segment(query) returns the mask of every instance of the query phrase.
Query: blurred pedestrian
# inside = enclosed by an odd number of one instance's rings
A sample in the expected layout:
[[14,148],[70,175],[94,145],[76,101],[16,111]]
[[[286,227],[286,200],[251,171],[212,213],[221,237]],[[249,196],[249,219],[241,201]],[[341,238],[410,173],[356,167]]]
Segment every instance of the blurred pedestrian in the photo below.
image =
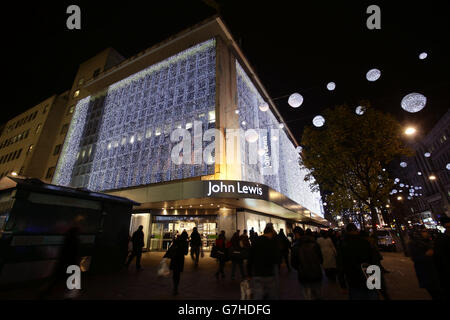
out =
[[280,251],[274,238],[275,231],[272,224],[267,224],[262,235],[252,241],[252,246],[250,250],[248,265],[248,276],[252,279],[253,297],[254,300],[258,300],[267,299],[271,300],[278,299],[279,295],[278,290],[278,285],[275,270],[280,258]]
[[336,281],[336,273],[337,267],[336,262],[337,252],[333,242],[329,236],[328,232],[324,230],[321,230],[320,235],[322,236],[317,239],[317,242],[320,247],[323,259],[323,263],[322,266],[328,279],[332,281]]
[[291,247],[291,244],[289,240],[284,233],[284,230],[281,228],[279,233],[276,238],[280,251],[280,260],[278,265],[278,269],[281,270],[281,265],[284,259],[284,261],[289,272],[291,271],[290,263],[289,262],[289,251]]
[[373,255],[373,251],[368,241],[362,238],[355,224],[349,223],[346,228],[346,233],[342,240],[338,250],[337,263],[338,267],[339,281],[342,288],[347,288],[350,300],[378,300],[378,293],[374,290],[369,290],[367,287],[367,280],[362,267],[363,264],[375,265],[376,261]]
[[174,240],[171,246],[166,253],[164,257],[171,258],[170,265],[170,269],[173,273],[173,294],[176,295],[178,294],[178,288],[180,281],[181,273],[184,269],[184,256],[188,254],[189,251],[188,236],[187,232],[184,230],[180,236]]
[[435,300],[440,299],[440,288],[438,275],[434,259],[434,244],[427,230],[423,225],[414,231],[412,239],[409,244],[409,250],[411,255],[411,259],[413,260],[417,278],[419,282],[419,286],[426,289],[434,301]]
[[202,240],[200,235],[196,227],[194,227],[190,237],[191,257],[194,261],[194,267],[198,267],[200,253],[202,245]]
[[236,267],[238,267],[240,272],[241,278],[242,280],[245,277],[243,265],[244,258],[243,253],[243,249],[245,249],[241,246],[241,242],[239,238],[239,234],[240,233],[236,232],[231,239],[230,256],[232,263],[232,267],[231,280],[235,280],[235,275]]
[[292,266],[298,271],[298,279],[301,285],[303,295],[306,300],[318,300],[322,299],[321,286],[322,288],[322,269],[321,265],[323,261],[321,250],[315,239],[313,234],[309,228],[305,234],[303,229],[295,226],[294,233],[296,240],[291,251],[291,260]]
[[225,278],[225,274],[224,270],[225,264],[228,259],[228,249],[231,245],[226,241],[225,232],[223,229],[216,240],[217,258],[217,259],[219,263],[219,268],[215,275],[218,280],[220,275],[222,279]]
[[258,234],[255,232],[253,227],[252,227],[249,233],[249,236],[251,244],[253,245],[253,242],[258,238]]
[[434,251],[434,258],[441,288],[442,299],[446,300],[450,300],[450,277],[449,273],[450,269],[450,217],[443,217],[440,221],[441,225],[445,228],[445,233],[438,236],[435,242]]
[[127,269],[128,267],[131,262],[133,258],[136,258],[136,267],[137,271],[142,269],[141,264],[142,249],[144,246],[144,236],[143,227],[141,224],[136,231],[133,234],[131,238],[132,246],[132,252],[128,259],[128,260],[126,264]]

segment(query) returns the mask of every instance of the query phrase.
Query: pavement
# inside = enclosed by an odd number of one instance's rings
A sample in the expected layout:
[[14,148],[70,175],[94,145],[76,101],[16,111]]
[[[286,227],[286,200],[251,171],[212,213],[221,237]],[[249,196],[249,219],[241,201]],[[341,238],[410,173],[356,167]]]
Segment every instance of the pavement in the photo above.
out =
[[[76,299],[87,300],[240,300],[240,286],[239,271],[234,281],[230,279],[231,271],[231,262],[227,263],[225,268],[226,278],[217,280],[214,275],[218,267],[217,262],[206,254],[200,261],[199,267],[196,269],[190,256],[186,256],[184,272],[182,273],[178,296],[172,296],[172,278],[157,277],[157,269],[164,253],[160,252],[143,253],[142,264],[143,270],[137,271],[133,264],[119,272],[94,276],[83,274],[81,294]],[[383,265],[390,273],[386,274],[386,287],[392,300],[429,300],[431,296],[423,289],[419,288],[412,261],[401,253],[386,252],[382,261]],[[280,300],[299,300],[303,299],[295,271],[288,272],[286,266],[282,264],[280,276]],[[41,284],[28,287],[0,291],[0,300],[33,300],[41,298],[41,291],[45,287]],[[346,300],[347,296],[336,283],[323,280],[323,296],[325,300]],[[63,299],[62,290],[57,289],[45,299]]]

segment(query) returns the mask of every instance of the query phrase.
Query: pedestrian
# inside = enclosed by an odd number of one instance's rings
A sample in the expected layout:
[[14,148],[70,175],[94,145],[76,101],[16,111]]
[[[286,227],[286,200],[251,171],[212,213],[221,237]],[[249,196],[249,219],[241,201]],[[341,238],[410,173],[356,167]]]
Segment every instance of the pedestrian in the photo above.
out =
[[298,272],[298,279],[301,285],[303,295],[306,300],[318,300],[322,299],[321,286],[322,288],[322,269],[321,265],[323,261],[321,250],[314,237],[310,229],[308,228],[306,234],[301,227],[295,227],[294,232],[296,241],[292,249],[291,257],[292,265]]
[[200,251],[201,251],[202,244],[202,240],[200,235],[196,227],[194,227],[190,237],[191,257],[194,261],[194,267],[198,267]]
[[216,240],[217,258],[217,259],[219,263],[219,268],[215,275],[218,280],[220,275],[222,279],[225,278],[225,274],[224,270],[225,264],[228,259],[228,249],[231,245],[226,241],[225,232],[223,229]]
[[338,251],[337,260],[338,272],[338,276],[341,287],[348,290],[349,300],[378,300],[378,293],[374,290],[369,290],[367,287],[367,280],[362,268],[363,264],[375,265],[376,260],[373,255],[373,251],[368,241],[362,238],[355,224],[349,223],[346,228],[346,232],[341,241]]
[[444,233],[438,236],[435,242],[434,251],[434,258],[436,267],[438,274],[439,282],[441,285],[441,289],[442,299],[446,300],[450,300],[450,278],[449,274],[450,266],[450,218],[446,217],[442,217],[440,221],[441,225],[446,228]]
[[243,280],[245,276],[243,266],[244,257],[243,256],[243,252],[242,252],[244,248],[241,246],[241,242],[239,236],[239,231],[237,231],[233,236],[230,241],[231,243],[230,252],[230,256],[232,263],[232,267],[231,280],[235,280],[235,275],[236,267],[239,267],[240,275]]
[[126,264],[127,269],[128,267],[131,262],[133,258],[136,258],[136,267],[137,271],[142,269],[141,264],[142,249],[144,246],[144,236],[143,227],[141,224],[136,231],[133,234],[131,238],[132,246],[132,252],[128,259],[128,260]]
[[291,245],[290,241],[289,240],[284,233],[284,230],[281,228],[279,233],[276,238],[280,251],[280,260],[278,266],[279,271],[281,271],[281,265],[284,259],[284,261],[289,272],[291,271],[291,269],[289,261],[289,252]]
[[241,245],[243,248],[248,249],[249,249],[251,245],[250,242],[249,238],[247,234],[247,230],[243,230],[243,234],[239,236],[240,241],[242,242]]
[[336,272],[337,268],[336,261],[337,252],[334,244],[327,231],[321,229],[320,236],[317,240],[317,242],[320,247],[323,260],[322,266],[328,279],[334,282],[336,281]]
[[280,257],[280,250],[274,238],[274,234],[275,232],[272,224],[267,224],[262,235],[252,241],[252,246],[250,250],[248,265],[248,274],[250,279],[252,279],[253,297],[254,300],[258,300],[267,299],[271,300],[278,299],[278,284],[276,280],[276,267],[278,264]]
[[253,227],[252,227],[249,233],[250,237],[250,241],[253,246],[253,242],[258,238],[258,234],[255,232]]
[[184,230],[180,236],[174,240],[171,246],[166,253],[164,257],[171,259],[170,264],[170,270],[172,270],[173,282],[173,294],[176,295],[178,294],[178,289],[180,281],[181,273],[184,269],[184,256],[188,254],[189,249],[188,238],[188,233]]
[[427,229],[423,226],[421,226],[414,231],[412,239],[409,244],[409,248],[411,259],[413,260],[417,278],[419,283],[419,286],[426,289],[434,301],[441,298],[438,274],[434,258],[434,244]]

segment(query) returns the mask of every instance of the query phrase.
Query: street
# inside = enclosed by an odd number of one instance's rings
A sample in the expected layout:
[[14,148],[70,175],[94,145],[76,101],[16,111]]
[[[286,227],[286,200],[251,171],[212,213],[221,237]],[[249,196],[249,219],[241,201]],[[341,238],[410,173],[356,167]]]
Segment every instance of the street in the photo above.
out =
[[[188,300],[240,300],[239,275],[233,282],[230,278],[231,274],[231,262],[227,263],[225,270],[227,277],[223,280],[217,280],[214,276],[217,266],[216,262],[206,254],[204,258],[200,258],[200,266],[196,271],[190,256],[186,256],[184,271],[181,276],[179,295],[174,297],[172,293],[172,278],[158,278],[157,273],[157,267],[163,255],[160,251],[143,254],[143,270],[137,272],[133,264],[129,268],[118,273],[92,276],[85,276],[82,280],[82,294],[77,298],[84,299],[126,300],[169,300],[173,299]],[[386,283],[388,292],[393,300],[430,300],[429,294],[423,289],[419,288],[411,260],[400,253],[384,252],[383,266],[391,272],[386,275]],[[295,270],[289,273],[283,264],[280,276],[280,299],[285,300],[303,300]],[[29,288],[0,291],[0,299],[37,299],[42,285]],[[325,300],[346,300],[346,296],[336,283],[331,283],[324,279],[323,294]],[[49,299],[61,299],[61,295],[55,292]]]

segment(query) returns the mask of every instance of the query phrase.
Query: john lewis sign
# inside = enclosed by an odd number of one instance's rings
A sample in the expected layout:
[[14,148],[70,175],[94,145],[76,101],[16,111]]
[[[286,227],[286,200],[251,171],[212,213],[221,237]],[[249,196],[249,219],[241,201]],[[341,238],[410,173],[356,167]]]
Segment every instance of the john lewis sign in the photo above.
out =
[[237,181],[224,181],[213,180],[205,182],[204,188],[204,194],[208,197],[219,197],[242,198],[247,198],[268,199],[268,187],[264,185],[249,182]]

